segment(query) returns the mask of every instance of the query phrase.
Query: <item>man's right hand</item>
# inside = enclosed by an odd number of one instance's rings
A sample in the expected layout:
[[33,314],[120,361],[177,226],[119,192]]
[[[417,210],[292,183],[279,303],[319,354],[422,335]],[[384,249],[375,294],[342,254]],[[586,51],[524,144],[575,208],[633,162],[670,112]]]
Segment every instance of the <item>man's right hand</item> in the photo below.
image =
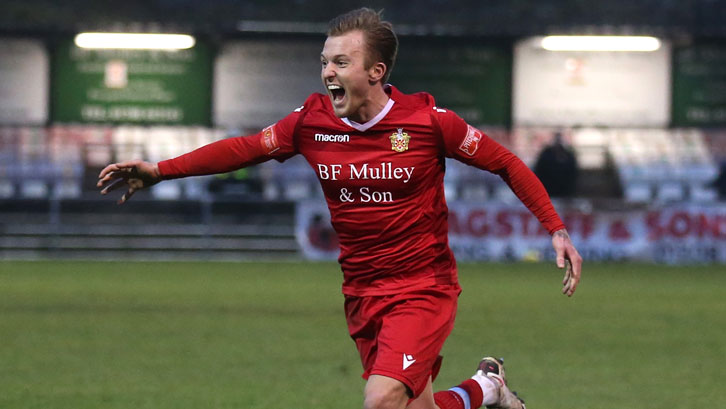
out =
[[122,187],[126,187],[127,190],[118,201],[118,204],[122,204],[128,200],[138,190],[149,187],[161,181],[161,176],[157,165],[139,160],[132,160],[109,165],[103,169],[99,175],[99,180],[96,187],[103,188],[100,193],[103,195]]

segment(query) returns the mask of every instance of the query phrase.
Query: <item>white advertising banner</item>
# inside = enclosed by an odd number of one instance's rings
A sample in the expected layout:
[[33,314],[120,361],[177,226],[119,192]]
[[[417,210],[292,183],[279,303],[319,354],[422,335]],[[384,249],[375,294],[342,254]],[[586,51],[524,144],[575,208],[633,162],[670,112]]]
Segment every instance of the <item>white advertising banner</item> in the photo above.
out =
[[658,50],[651,52],[600,52],[548,51],[540,47],[541,36],[519,41],[515,46],[513,68],[513,121],[516,125],[555,126],[668,126],[670,119],[670,62],[671,49],[667,42],[663,42]]
[[214,73],[213,118],[215,126],[233,128],[261,128],[276,122],[303,104],[307,97],[314,92],[324,92],[320,74],[320,53],[322,49],[323,41],[318,39],[296,41],[247,40],[228,43],[223,46],[215,62]]
[[[575,209],[558,209],[578,250],[586,261],[639,261],[674,264],[681,263],[726,263],[726,204],[710,206],[688,205],[672,205],[644,210],[585,213]],[[455,202],[449,204],[449,243],[459,261],[482,261],[555,260],[550,237],[535,218],[522,204],[490,203],[483,205]],[[306,203],[298,205],[297,220],[298,241],[305,256],[314,259],[334,259],[337,255],[337,238],[332,236],[326,206],[321,203]]]
[[18,124],[29,125],[46,123],[48,116],[49,60],[46,50],[42,42],[33,40],[21,39],[0,39],[0,124]]

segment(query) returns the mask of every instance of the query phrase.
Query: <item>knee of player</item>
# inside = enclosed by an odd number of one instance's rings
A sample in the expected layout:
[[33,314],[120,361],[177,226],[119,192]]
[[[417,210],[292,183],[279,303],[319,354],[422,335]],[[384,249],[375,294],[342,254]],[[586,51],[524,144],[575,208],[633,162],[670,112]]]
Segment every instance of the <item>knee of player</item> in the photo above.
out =
[[406,387],[402,384],[396,385],[381,385],[366,388],[364,402],[364,409],[404,409],[409,398]]

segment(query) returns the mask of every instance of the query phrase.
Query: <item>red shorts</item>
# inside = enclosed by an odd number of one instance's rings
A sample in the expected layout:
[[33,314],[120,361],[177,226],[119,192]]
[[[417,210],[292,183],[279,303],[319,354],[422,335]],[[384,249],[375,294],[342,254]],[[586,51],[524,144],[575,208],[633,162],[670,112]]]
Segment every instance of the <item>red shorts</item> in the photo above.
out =
[[345,297],[345,309],[349,332],[358,349],[364,369],[363,378],[367,380],[370,375],[382,375],[396,379],[405,384],[416,398],[422,393],[430,376],[436,376],[440,362],[439,354],[454,325],[458,296],[461,290],[456,286],[427,288],[399,294],[381,296]]

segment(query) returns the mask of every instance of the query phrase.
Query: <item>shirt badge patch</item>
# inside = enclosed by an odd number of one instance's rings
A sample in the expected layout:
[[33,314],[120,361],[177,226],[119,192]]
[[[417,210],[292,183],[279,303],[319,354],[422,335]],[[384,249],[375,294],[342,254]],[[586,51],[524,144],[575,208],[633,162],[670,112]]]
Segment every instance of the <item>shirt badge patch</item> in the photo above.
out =
[[473,156],[479,148],[479,143],[482,138],[482,133],[478,130],[469,125],[468,126],[467,134],[462,142],[459,149],[468,155]]
[[403,128],[398,128],[397,132],[393,133],[389,138],[391,142],[392,146],[392,150],[399,152],[403,152],[408,150],[409,145],[410,137],[407,132],[403,132]]
[[262,131],[262,135],[261,142],[263,148],[267,154],[272,154],[280,148],[276,135],[275,131],[274,124],[269,126]]

